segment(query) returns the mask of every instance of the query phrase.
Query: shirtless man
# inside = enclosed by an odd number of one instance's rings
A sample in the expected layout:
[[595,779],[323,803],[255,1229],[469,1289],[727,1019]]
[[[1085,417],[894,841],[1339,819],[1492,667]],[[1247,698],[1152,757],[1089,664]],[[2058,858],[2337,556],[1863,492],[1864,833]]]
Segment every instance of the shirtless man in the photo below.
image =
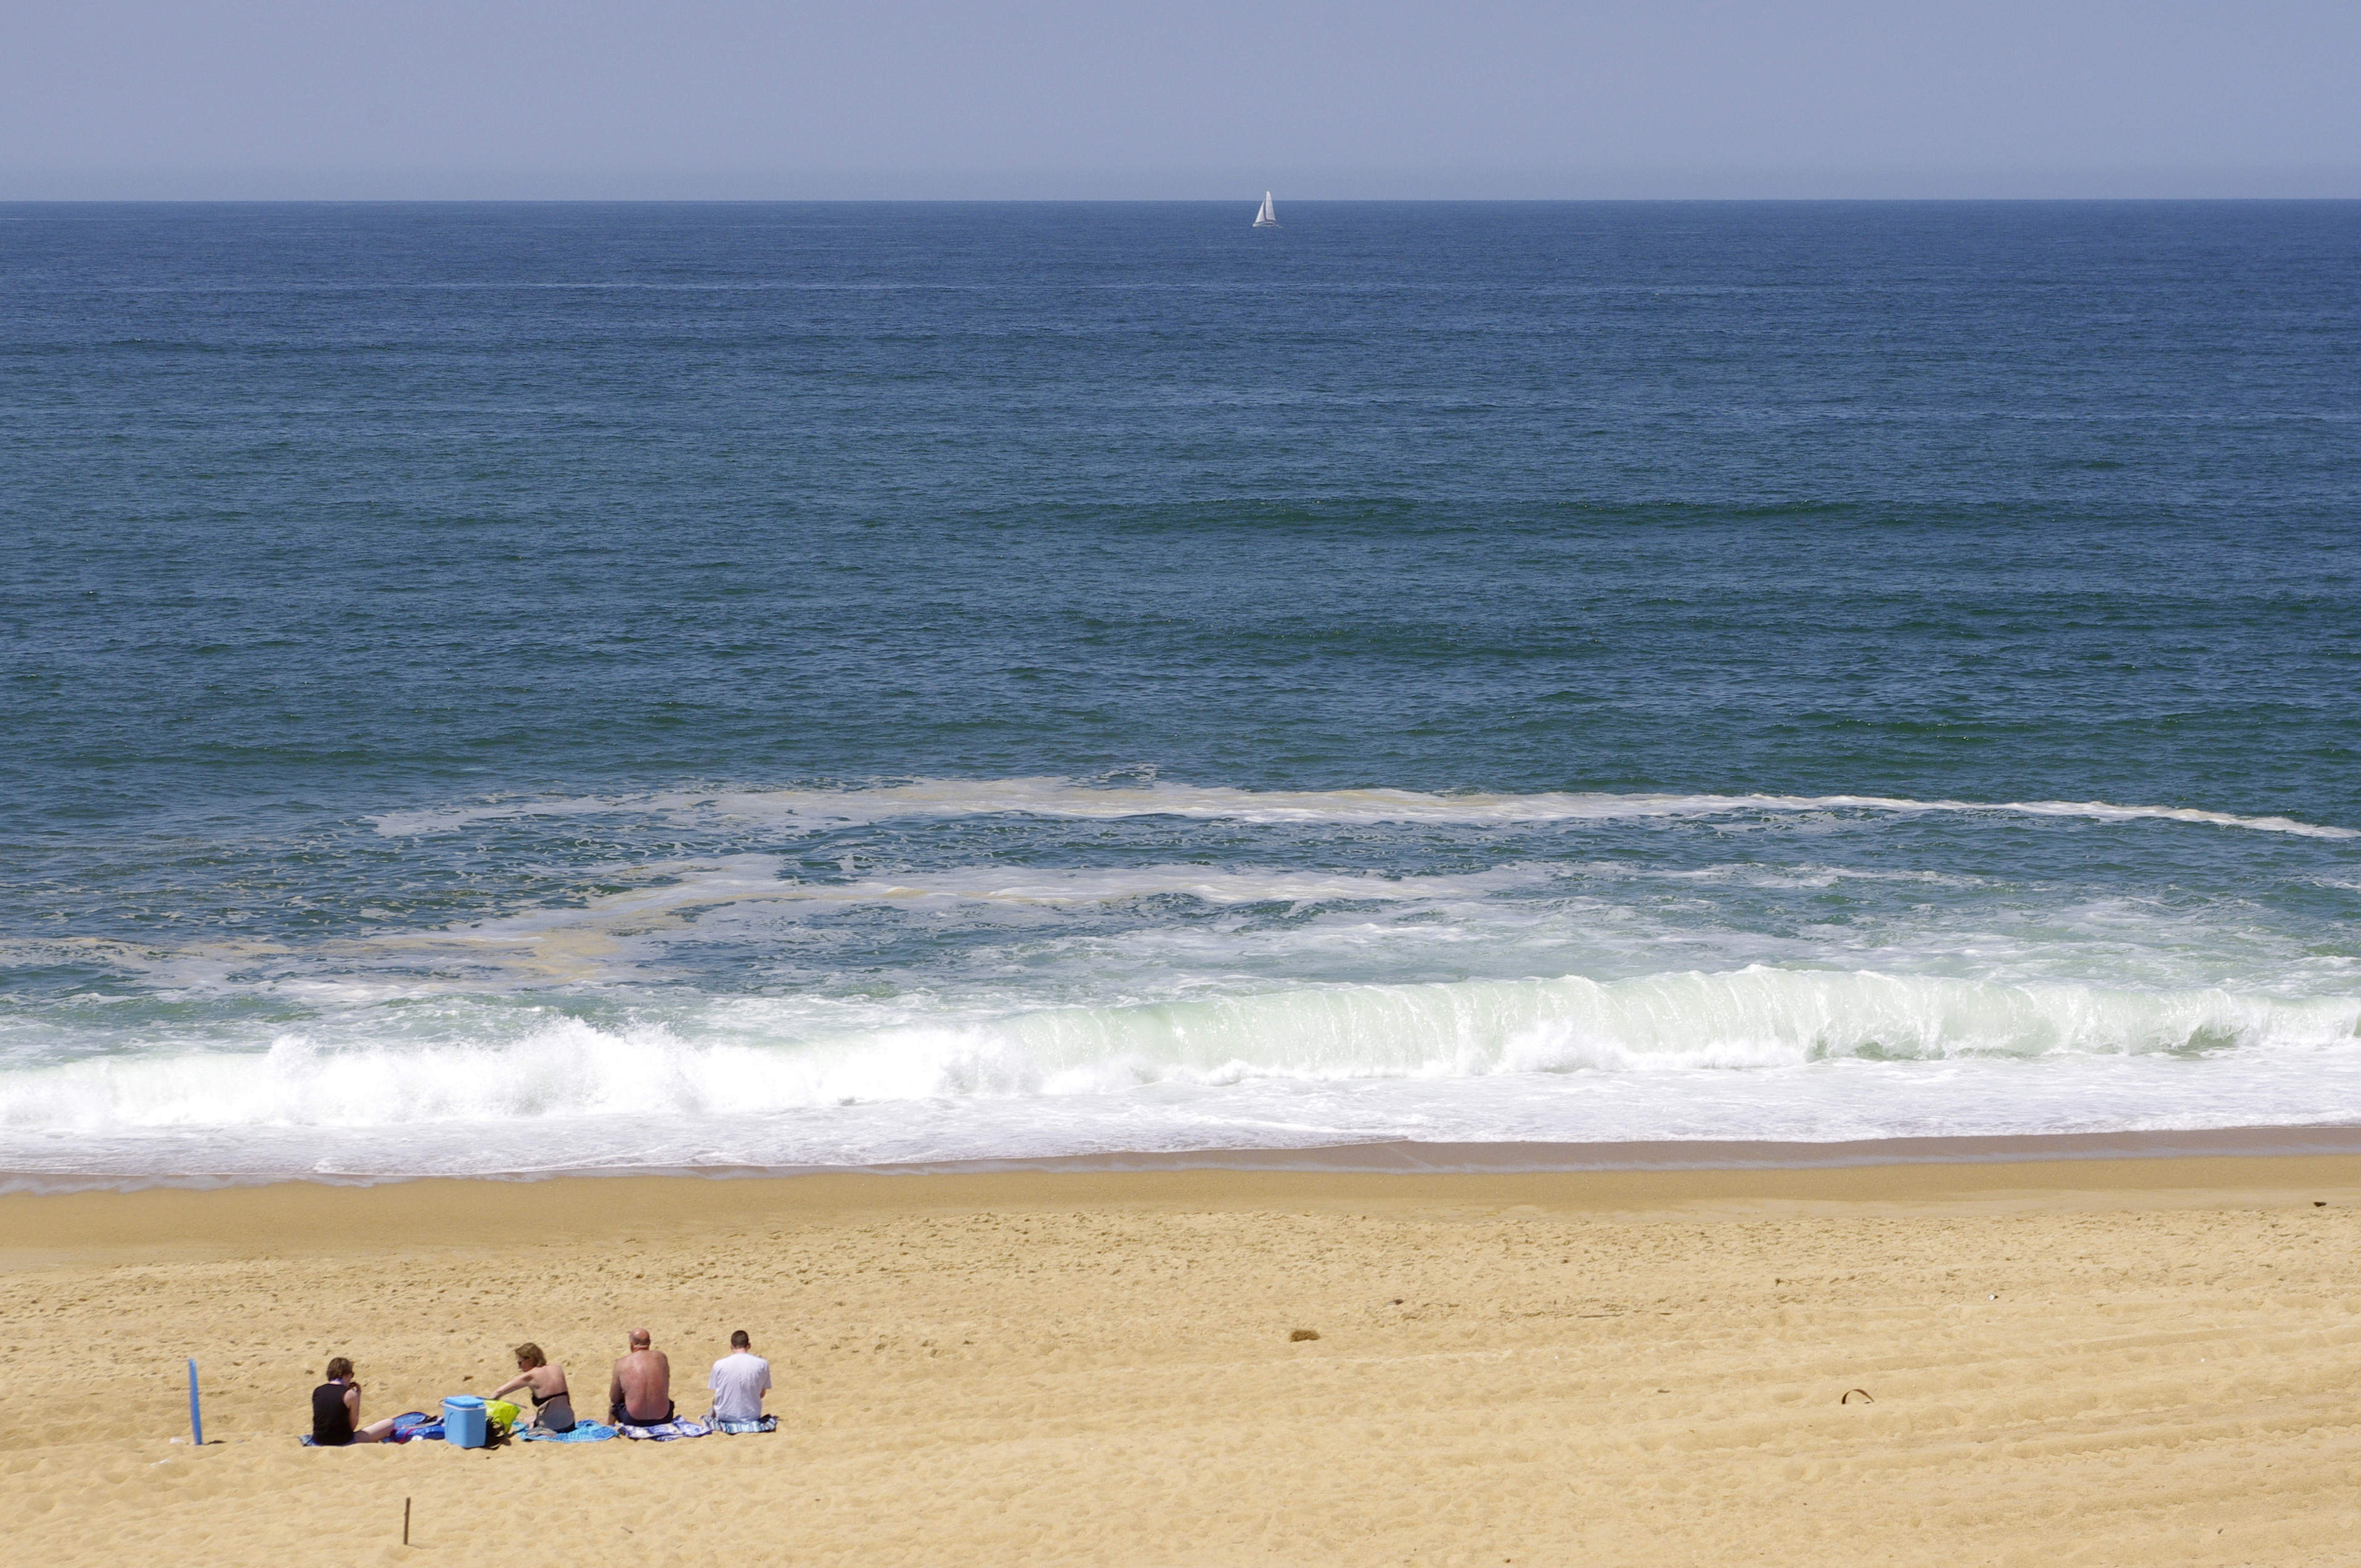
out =
[[615,1362],[610,1385],[610,1422],[619,1425],[646,1426],[672,1420],[675,1410],[669,1393],[669,1364],[665,1354],[652,1348],[652,1335],[647,1329],[636,1329],[630,1332],[628,1354]]

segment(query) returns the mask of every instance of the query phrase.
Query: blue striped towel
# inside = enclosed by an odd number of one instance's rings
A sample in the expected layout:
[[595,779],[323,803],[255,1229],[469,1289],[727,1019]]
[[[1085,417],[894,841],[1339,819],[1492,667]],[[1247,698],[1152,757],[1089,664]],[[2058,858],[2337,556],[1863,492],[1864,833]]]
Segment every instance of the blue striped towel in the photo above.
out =
[[612,1440],[620,1434],[616,1427],[588,1420],[580,1420],[570,1431],[562,1433],[529,1427],[519,1430],[516,1434],[519,1439],[528,1442],[590,1442]]

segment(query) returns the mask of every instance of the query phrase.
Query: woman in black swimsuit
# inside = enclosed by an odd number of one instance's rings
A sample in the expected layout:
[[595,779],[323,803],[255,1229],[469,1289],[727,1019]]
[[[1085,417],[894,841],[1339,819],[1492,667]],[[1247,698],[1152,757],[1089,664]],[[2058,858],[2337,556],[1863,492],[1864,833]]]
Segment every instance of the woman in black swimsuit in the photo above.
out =
[[331,1359],[326,1365],[327,1381],[313,1391],[314,1446],[327,1447],[386,1442],[394,1428],[393,1417],[365,1427],[359,1423],[360,1390],[350,1360],[341,1356]]
[[520,1375],[492,1392],[490,1398],[497,1398],[520,1388],[530,1391],[535,1409],[533,1426],[557,1434],[572,1431],[576,1423],[564,1368],[549,1365],[537,1343],[529,1341],[514,1348]]

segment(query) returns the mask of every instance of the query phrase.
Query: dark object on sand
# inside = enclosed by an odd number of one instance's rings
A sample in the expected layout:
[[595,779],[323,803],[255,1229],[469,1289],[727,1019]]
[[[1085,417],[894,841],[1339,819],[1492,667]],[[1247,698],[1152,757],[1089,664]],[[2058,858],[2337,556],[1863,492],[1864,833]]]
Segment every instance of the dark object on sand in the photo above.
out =
[[1290,1343],[1318,1340],[1321,1336],[1315,1329],[1299,1328],[1292,1331],[1289,1337]]
[[1875,1402],[1872,1397],[1864,1389],[1856,1387],[1849,1390],[1840,1398],[1840,1404],[1847,1404],[1852,1396],[1858,1394],[1862,1398],[1865,1403],[1872,1403]]

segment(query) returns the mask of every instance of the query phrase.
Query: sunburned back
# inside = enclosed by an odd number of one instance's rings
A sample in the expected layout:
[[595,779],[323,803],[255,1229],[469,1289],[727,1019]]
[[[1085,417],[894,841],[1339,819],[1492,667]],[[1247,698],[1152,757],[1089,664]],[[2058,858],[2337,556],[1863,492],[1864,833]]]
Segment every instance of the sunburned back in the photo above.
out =
[[649,1348],[630,1353],[616,1363],[615,1378],[621,1390],[627,1413],[661,1420],[670,1409],[668,1360],[664,1354]]

